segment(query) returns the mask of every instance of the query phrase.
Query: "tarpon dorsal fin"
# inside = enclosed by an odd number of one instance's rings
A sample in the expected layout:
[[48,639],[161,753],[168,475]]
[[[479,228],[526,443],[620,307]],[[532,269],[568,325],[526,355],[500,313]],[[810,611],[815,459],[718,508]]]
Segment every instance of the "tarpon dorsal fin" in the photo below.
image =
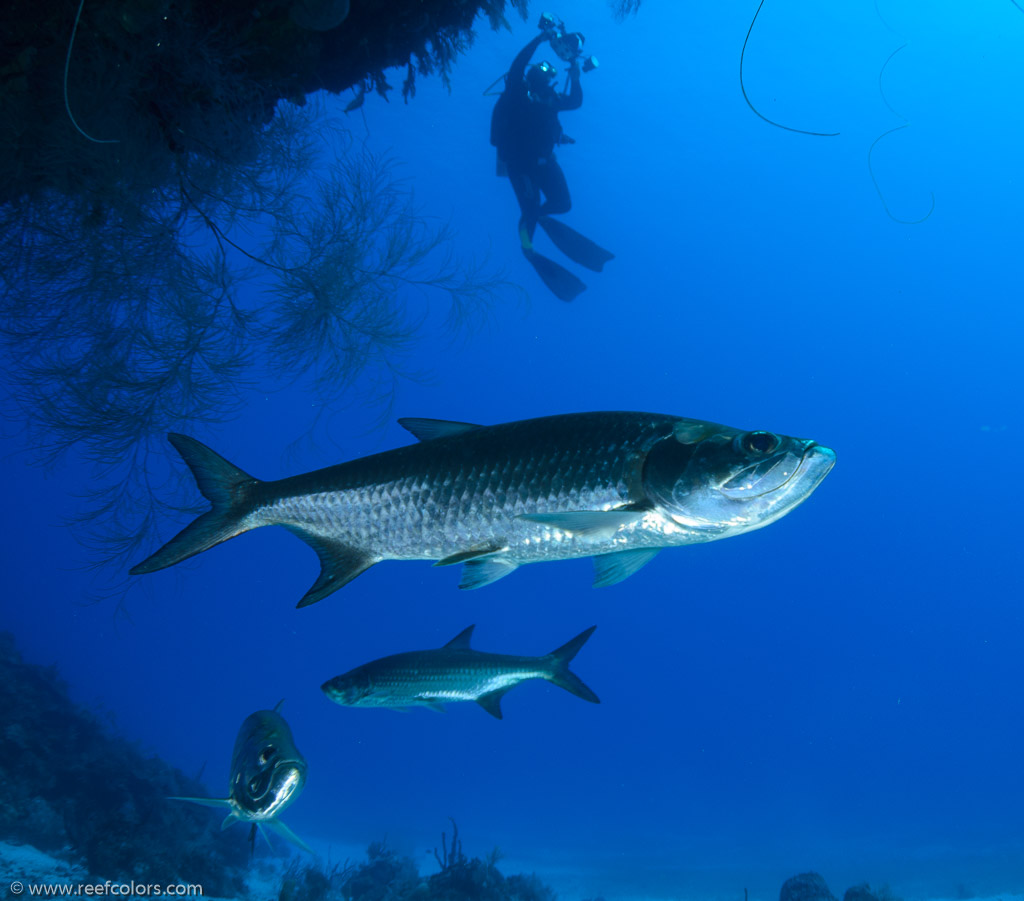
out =
[[272,712],[276,713],[280,713],[280,710],[285,700],[286,699],[282,698],[277,703],[272,709]]
[[594,587],[605,587],[621,582],[639,570],[657,555],[661,548],[641,548],[593,556],[595,570]]
[[463,630],[447,643],[441,647],[445,649],[458,649],[471,650],[471,637],[476,624],[473,624]]
[[414,418],[406,417],[398,419],[398,424],[410,432],[421,442],[458,435],[481,428],[479,424],[423,418]]

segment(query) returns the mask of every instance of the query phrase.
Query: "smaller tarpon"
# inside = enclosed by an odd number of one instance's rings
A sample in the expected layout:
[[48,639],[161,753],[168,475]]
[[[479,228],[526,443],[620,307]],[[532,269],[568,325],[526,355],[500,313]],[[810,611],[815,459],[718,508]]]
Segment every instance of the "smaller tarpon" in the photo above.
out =
[[441,648],[395,654],[364,664],[323,684],[322,689],[330,699],[343,706],[388,708],[402,710],[419,705],[442,712],[444,702],[475,701],[495,718],[502,719],[500,701],[504,694],[522,682],[534,679],[546,680],[589,702],[601,703],[595,693],[569,670],[569,664],[592,634],[596,626],[592,626],[562,646],[544,656],[521,656],[481,652],[470,648],[470,640],[475,626],[471,625]]
[[296,747],[290,728],[279,712],[282,701],[272,710],[260,710],[247,717],[239,730],[232,754],[229,795],[226,799],[190,797],[176,797],[170,798],[230,811],[220,827],[224,830],[236,822],[251,823],[250,843],[254,842],[257,828],[269,843],[265,830],[269,829],[311,854],[310,848],[277,818],[301,793],[307,774],[306,762]]

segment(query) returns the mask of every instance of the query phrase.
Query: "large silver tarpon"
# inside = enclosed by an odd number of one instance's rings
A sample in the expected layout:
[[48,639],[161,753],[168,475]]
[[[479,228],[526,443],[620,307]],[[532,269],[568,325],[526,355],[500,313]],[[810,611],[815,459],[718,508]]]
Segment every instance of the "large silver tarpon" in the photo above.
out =
[[379,561],[429,559],[439,565],[464,564],[460,588],[477,588],[503,577],[522,564],[594,556],[597,586],[615,584],[639,569],[664,547],[707,542],[762,528],[791,511],[812,493],[835,463],[835,452],[812,441],[666,415],[626,412],[597,412],[554,416],[490,426],[425,419],[399,419],[419,443],[276,481],[257,481],[196,440],[176,433],[169,436],[213,507],[131,572],[138,575],[170,566],[250,529],[282,524],[312,546],[321,560],[321,574],[298,606],[319,601]]

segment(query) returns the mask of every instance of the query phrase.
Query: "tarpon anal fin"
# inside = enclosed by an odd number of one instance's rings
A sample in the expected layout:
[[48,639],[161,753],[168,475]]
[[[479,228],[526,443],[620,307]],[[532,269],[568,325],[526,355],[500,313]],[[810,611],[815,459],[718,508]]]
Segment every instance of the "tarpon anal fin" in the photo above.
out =
[[366,552],[338,541],[301,531],[297,533],[316,551],[321,563],[321,571],[316,581],[299,602],[297,607],[305,607],[323,599],[355,578],[375,564],[379,560]]
[[521,514],[516,518],[568,532],[580,537],[598,539],[610,537],[622,527],[636,522],[646,514],[644,510],[613,510],[611,511],[577,511],[554,513]]
[[471,559],[500,553],[508,549],[506,544],[488,543],[475,546],[467,550],[455,553],[447,556],[436,561],[433,565],[440,567],[463,563]]
[[421,442],[458,435],[481,428],[480,425],[470,423],[423,418],[413,418],[405,417],[397,420],[400,425],[411,433]]
[[595,577],[593,583],[593,587],[606,587],[622,581],[635,573],[653,559],[661,548],[641,548],[594,556]]
[[498,719],[502,719],[503,716],[500,705],[501,699],[510,688],[503,688],[485,694],[477,698],[477,703],[490,714]]
[[451,640],[441,647],[445,649],[456,649],[471,650],[470,642],[473,631],[475,628],[475,624],[473,624],[463,630]]
[[487,556],[469,560],[464,565],[459,585],[460,589],[471,590],[485,586],[508,575],[516,569],[518,564],[504,557],[498,556]]

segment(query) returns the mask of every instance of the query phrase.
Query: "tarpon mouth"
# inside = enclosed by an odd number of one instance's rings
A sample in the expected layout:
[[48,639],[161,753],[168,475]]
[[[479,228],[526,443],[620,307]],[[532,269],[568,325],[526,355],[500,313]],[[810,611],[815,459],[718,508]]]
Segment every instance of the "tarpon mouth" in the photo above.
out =
[[836,452],[830,448],[809,440],[799,461],[799,463],[792,474],[775,491],[790,487],[800,486],[803,496],[798,503],[807,498],[817,487],[834,466],[836,459]]
[[836,453],[833,449],[819,444],[813,441],[809,441],[802,457],[798,472],[803,473],[810,469],[812,465],[819,462],[822,466],[821,471],[815,482],[815,487],[827,475],[836,462]]

